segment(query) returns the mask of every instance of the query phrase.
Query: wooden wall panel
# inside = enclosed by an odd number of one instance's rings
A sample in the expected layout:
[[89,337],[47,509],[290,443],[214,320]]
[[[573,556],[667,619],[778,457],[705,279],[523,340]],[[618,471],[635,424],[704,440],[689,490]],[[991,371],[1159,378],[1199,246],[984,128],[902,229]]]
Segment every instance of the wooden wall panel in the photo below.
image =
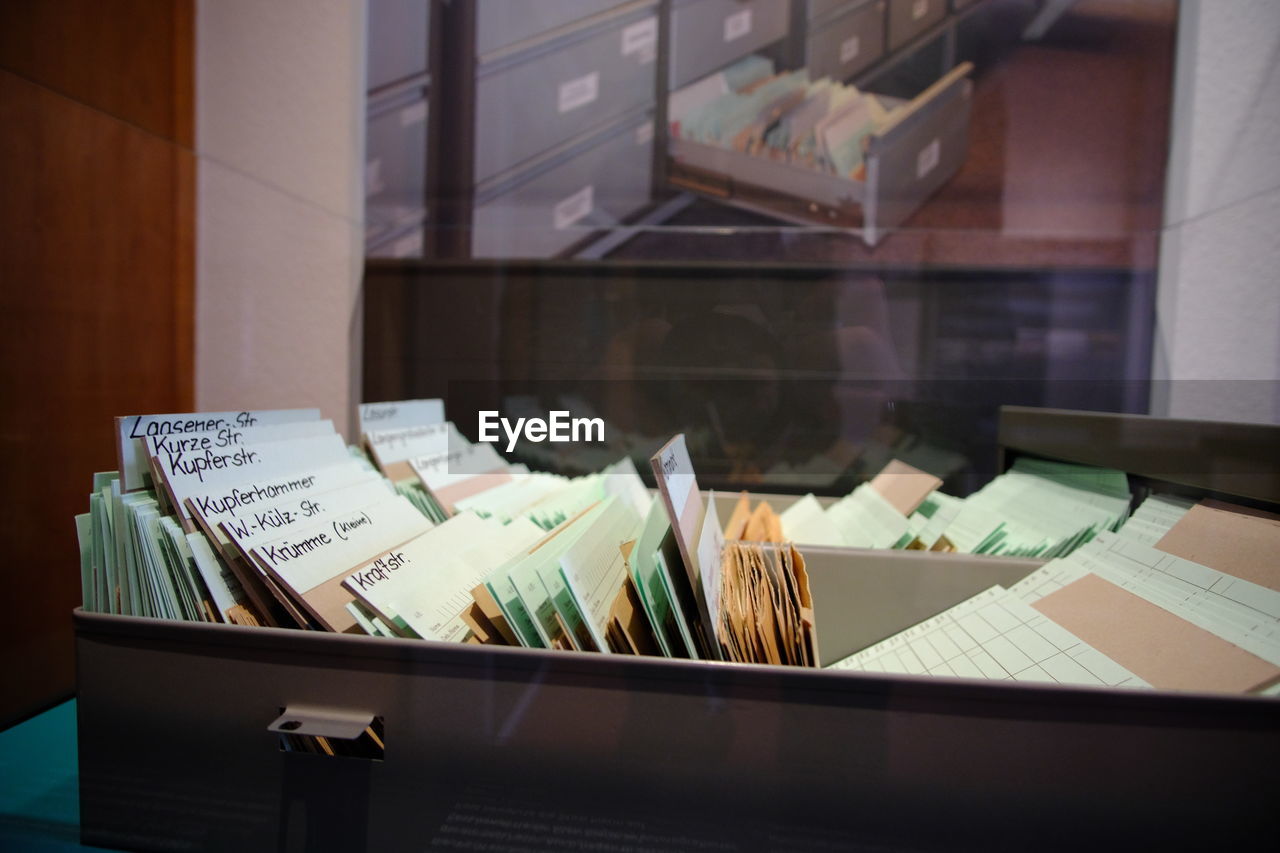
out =
[[[81,601],[73,515],[86,511],[92,473],[116,468],[110,420],[118,414],[191,410],[193,403],[193,338],[194,156],[189,149],[11,73],[0,73],[0,277],[0,394],[5,418],[0,433],[0,539],[6,551],[0,572],[0,667],[7,685],[0,692],[0,725],[69,693],[74,683],[70,611]],[[177,75],[164,66],[171,86]]]
[[188,0],[12,0],[0,1],[0,67],[188,148],[194,145],[193,79],[194,2]]

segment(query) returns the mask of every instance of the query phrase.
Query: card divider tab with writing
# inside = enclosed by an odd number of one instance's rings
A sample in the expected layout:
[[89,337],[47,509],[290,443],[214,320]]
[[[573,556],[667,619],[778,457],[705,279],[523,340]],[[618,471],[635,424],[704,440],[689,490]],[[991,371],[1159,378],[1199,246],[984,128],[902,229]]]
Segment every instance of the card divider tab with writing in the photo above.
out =
[[328,629],[337,632],[348,632],[358,627],[345,605],[354,597],[341,585],[347,574],[360,563],[377,554],[404,543],[429,530],[433,525],[405,497],[397,496],[390,500],[299,530],[287,537],[259,544],[250,551],[250,556],[261,569],[273,577],[313,616]]
[[117,458],[123,491],[132,491],[144,488],[148,485],[146,477],[147,471],[141,439],[149,435],[203,432],[230,427],[244,427],[296,421],[316,420],[320,419],[320,409],[309,409],[256,411],[187,413],[121,416],[116,418]]

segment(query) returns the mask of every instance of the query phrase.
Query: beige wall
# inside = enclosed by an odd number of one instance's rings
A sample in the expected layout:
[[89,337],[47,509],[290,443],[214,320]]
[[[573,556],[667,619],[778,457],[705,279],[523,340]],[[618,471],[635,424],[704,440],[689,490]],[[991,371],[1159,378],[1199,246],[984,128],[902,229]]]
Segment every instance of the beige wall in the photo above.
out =
[[363,140],[365,2],[357,0],[198,0],[196,30],[197,253],[196,258],[196,405],[201,410],[217,410],[317,406],[343,430],[348,430],[359,389],[359,291],[363,246],[361,169]]

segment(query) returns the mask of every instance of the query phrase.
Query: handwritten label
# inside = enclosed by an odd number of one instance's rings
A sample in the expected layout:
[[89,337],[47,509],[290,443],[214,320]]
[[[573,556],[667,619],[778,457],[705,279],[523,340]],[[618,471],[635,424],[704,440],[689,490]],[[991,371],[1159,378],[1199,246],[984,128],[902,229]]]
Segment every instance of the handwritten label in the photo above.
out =
[[922,179],[936,167],[940,160],[940,139],[935,138],[918,153],[916,168],[917,180]]
[[667,486],[676,519],[680,519],[683,515],[686,504],[697,488],[695,473],[683,437],[680,435],[680,440],[671,444],[663,453],[660,460],[660,471]]
[[925,17],[929,9],[929,0],[914,0],[911,10],[912,20],[918,21]]
[[723,25],[723,36],[726,43],[734,41],[749,34],[752,29],[752,10],[748,8],[725,17]]
[[563,230],[575,224],[592,213],[594,206],[594,190],[593,185],[588,185],[555,205],[553,212],[553,221],[555,230]]
[[635,135],[635,143],[638,145],[644,145],[648,144],[652,141],[654,133],[654,127],[653,122],[647,122],[636,128]]
[[408,127],[425,121],[428,113],[428,105],[426,101],[422,100],[401,109],[399,116],[399,120],[401,127]]
[[148,436],[217,431],[224,428],[243,428],[263,425],[316,420],[320,418],[319,409],[282,410],[171,414],[159,415],[139,415],[117,418],[119,461],[123,491],[131,491],[149,486],[149,476],[143,440]]
[[259,544],[250,550],[256,561],[297,592],[304,593],[337,576],[350,571],[390,549],[397,547],[432,528],[432,523],[420,514],[406,498],[399,496],[348,514],[339,515],[296,530],[290,535]]
[[558,91],[558,111],[562,114],[594,102],[599,94],[599,72],[592,72],[586,75],[568,81],[560,85]]
[[846,40],[841,43],[839,55],[841,64],[847,64],[856,58],[860,51],[860,38],[855,35]]
[[647,64],[654,61],[656,57],[657,33],[657,17],[650,17],[624,28],[622,35],[622,41],[621,52],[623,56],[636,55],[640,64]]

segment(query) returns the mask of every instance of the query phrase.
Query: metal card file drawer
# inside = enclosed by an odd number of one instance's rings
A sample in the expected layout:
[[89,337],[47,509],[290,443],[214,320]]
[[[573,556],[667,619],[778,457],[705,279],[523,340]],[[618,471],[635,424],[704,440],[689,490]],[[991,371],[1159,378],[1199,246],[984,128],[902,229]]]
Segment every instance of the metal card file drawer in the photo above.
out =
[[426,74],[428,66],[427,55],[430,3],[426,0],[368,0],[368,71],[367,88],[372,91],[402,80]]
[[392,229],[419,214],[424,206],[426,191],[426,151],[428,103],[425,87],[418,88],[371,102],[367,124],[366,153],[364,181],[367,216],[371,223],[382,222]]
[[877,0],[838,18],[811,32],[806,41],[806,62],[811,78],[829,77],[835,80],[846,80],[868,66],[884,53],[886,2]]
[[476,20],[475,54],[480,57],[568,25],[624,4],[627,0],[474,0]]
[[479,68],[476,86],[475,180],[477,184],[513,168],[580,134],[587,132],[635,109],[652,106],[655,93],[657,18],[651,5],[616,21],[606,28],[592,30],[549,45],[533,54]]
[[947,0],[889,0],[888,33],[888,46],[890,50],[896,49],[922,33],[943,19],[947,12]]
[[[678,138],[669,140],[670,177],[678,186],[704,191],[736,204],[802,223],[814,222],[858,229],[867,245],[876,245],[888,230],[897,227],[959,168],[967,150],[972,84],[968,78],[973,66],[963,62],[910,102],[901,102],[891,125],[870,137],[865,160],[865,180],[854,180],[771,159]],[[894,99],[881,98],[889,106]]]
[[679,88],[738,59],[785,37],[789,28],[788,0],[691,0],[672,7],[670,25],[670,83],[672,88]]
[[[1228,830],[1257,839],[1273,829],[1274,785],[1266,784],[1280,755],[1273,702],[1255,697],[1204,696],[745,665],[397,640],[279,629],[186,623],[77,612],[76,629],[81,840],[86,844],[140,850],[420,850],[427,846],[538,849],[622,848],[729,849],[760,849],[762,838],[786,839],[785,849],[833,849],[832,838],[882,849],[990,849],[1034,838],[1037,849],[1081,849],[1099,832],[1136,849],[1212,849]],[[891,610],[898,629],[931,615],[914,594],[941,580],[960,599],[1031,570],[990,558],[812,549],[806,553],[816,601],[827,602],[816,622],[853,626]],[[283,752],[269,726],[284,710],[375,717],[384,723],[385,752],[375,760]],[[823,632],[821,648],[838,644]]]
[[640,120],[622,122],[526,175],[479,195],[473,214],[472,256],[546,258],[583,239],[597,229],[616,224],[649,201],[651,189],[653,126],[651,115]]

